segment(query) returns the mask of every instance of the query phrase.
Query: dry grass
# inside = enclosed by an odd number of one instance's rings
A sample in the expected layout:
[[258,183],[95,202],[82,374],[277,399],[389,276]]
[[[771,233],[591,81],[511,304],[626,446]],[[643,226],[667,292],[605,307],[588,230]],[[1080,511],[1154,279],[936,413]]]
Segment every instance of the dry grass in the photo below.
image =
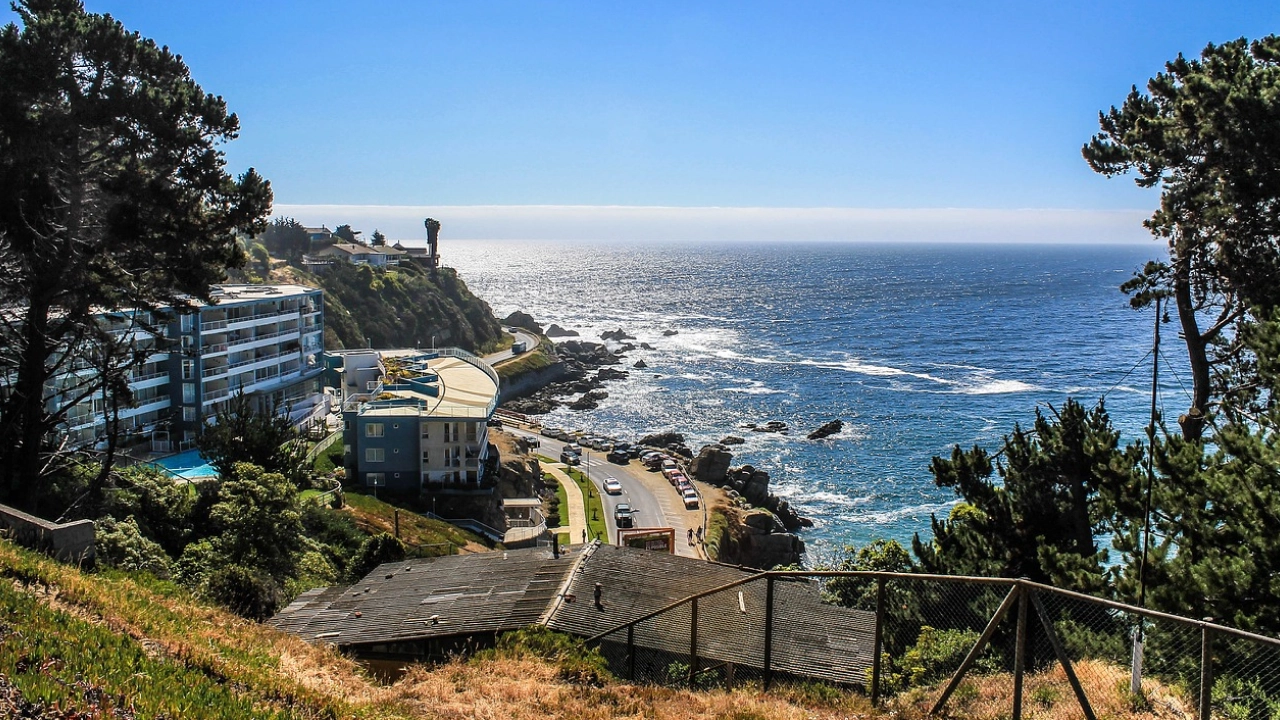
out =
[[[1133,697],[1129,692],[1129,669],[1106,662],[1087,660],[1072,664],[1096,716],[1116,720],[1190,720],[1196,716],[1195,704],[1171,688],[1153,680],[1143,681],[1145,701]],[[971,676],[965,679],[950,699],[944,711],[947,716],[976,720],[995,720],[1011,716],[1013,683],[1010,674]],[[1038,720],[1078,720],[1083,714],[1062,668],[1056,664],[1052,669],[1039,673],[1029,673],[1023,678],[1023,717]],[[905,720],[924,719],[946,683],[933,688],[911,690],[895,698],[887,708]]]
[[392,688],[400,702],[422,716],[441,720],[527,718],[590,720],[641,718],[649,720],[826,720],[877,717],[863,699],[853,695],[836,707],[800,704],[787,697],[743,691],[695,692],[613,683],[600,687],[568,683],[560,679],[553,665],[530,658],[500,657],[468,663],[457,662],[435,669],[415,668]]

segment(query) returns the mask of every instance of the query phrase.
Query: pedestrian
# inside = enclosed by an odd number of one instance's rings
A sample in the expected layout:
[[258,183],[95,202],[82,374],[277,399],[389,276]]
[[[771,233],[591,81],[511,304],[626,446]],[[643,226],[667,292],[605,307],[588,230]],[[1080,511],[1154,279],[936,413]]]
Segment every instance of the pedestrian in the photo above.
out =
[[587,541],[587,530],[584,528],[582,531],[582,541],[584,545]]
[[699,525],[696,532],[696,535],[698,543],[701,544],[703,539],[703,529],[701,525]]
[[688,543],[691,547],[694,543],[694,531],[691,527],[688,531]]

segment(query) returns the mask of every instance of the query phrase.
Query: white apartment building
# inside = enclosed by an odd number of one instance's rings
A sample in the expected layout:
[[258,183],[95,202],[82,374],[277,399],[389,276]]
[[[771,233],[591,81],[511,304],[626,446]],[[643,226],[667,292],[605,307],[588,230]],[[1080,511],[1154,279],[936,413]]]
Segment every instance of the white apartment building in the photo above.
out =
[[[136,347],[153,347],[157,350],[131,374],[130,387],[134,394],[134,407],[120,410],[120,426],[126,441],[151,440],[154,450],[165,451],[190,448],[204,422],[212,417],[237,393],[247,394],[259,409],[287,410],[297,425],[328,413],[328,400],[321,387],[323,336],[323,295],[320,289],[294,285],[222,285],[214,287],[212,301],[176,316],[163,327],[165,342],[140,328],[132,313],[115,313],[103,317],[113,332],[131,338]],[[70,410],[63,429],[72,447],[100,442],[108,425],[103,398],[88,399]]]

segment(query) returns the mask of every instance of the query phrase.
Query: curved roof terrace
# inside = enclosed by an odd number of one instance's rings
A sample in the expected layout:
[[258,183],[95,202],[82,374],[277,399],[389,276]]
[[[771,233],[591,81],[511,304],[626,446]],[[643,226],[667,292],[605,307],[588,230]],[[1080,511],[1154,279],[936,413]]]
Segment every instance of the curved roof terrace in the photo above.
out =
[[484,360],[458,348],[447,348],[400,357],[401,372],[407,372],[408,376],[380,384],[372,392],[350,399],[361,403],[359,416],[392,416],[425,415],[441,419],[487,419],[492,416],[498,401],[499,380],[497,374]]

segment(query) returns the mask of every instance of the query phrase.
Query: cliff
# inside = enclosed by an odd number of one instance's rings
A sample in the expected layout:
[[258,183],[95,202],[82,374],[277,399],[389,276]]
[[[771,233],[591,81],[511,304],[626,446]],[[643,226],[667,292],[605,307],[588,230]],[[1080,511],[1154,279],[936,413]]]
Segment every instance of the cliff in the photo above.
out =
[[324,272],[313,274],[294,266],[285,266],[272,271],[271,282],[295,282],[322,288],[325,292],[325,346],[329,349],[367,347],[390,348],[455,346],[479,354],[497,349],[510,339],[486,302],[473,294],[453,268],[441,267],[434,280],[426,269],[407,261],[396,267],[381,269],[338,261],[328,267]]

